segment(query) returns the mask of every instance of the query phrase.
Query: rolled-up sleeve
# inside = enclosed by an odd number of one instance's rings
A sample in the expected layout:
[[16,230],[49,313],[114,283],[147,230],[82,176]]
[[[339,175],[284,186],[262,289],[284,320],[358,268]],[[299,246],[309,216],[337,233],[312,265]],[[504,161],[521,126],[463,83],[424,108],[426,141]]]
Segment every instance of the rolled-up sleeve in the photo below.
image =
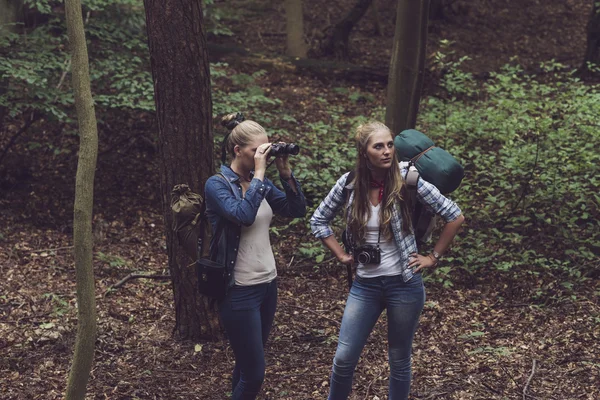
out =
[[422,179],[418,179],[417,195],[417,199],[442,218],[446,222],[452,222],[462,214],[461,210],[455,202],[442,195],[440,191],[432,184]]
[[304,217],[306,213],[306,201],[300,185],[292,173],[292,178],[296,189],[296,193],[285,179],[281,179],[281,183],[283,187],[283,191],[279,190],[271,181],[267,180],[266,181],[271,187],[270,194],[266,197],[274,212],[285,217],[290,217],[297,218]]
[[322,239],[332,235],[333,231],[329,225],[334,218],[345,203],[344,192],[344,187],[348,173],[346,173],[339,179],[329,193],[315,211],[310,220],[310,223],[312,232],[317,238]]

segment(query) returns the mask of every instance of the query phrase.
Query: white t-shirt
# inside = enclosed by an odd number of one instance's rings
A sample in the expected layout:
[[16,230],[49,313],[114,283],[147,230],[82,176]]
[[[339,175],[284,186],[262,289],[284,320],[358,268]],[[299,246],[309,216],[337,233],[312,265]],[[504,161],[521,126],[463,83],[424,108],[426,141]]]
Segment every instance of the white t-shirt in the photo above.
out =
[[258,210],[256,218],[253,224],[250,227],[242,226],[238,252],[234,270],[235,285],[246,286],[259,284],[269,282],[276,278],[277,274],[275,261],[270,242],[269,231],[270,225],[273,215],[273,211],[266,199],[263,199]]
[[[358,264],[357,271],[358,276],[365,278],[370,278],[380,276],[392,276],[401,274],[400,261],[401,263],[400,253],[393,238],[386,241],[382,235],[379,244],[381,252],[381,260],[380,264]],[[367,223],[365,238],[365,244],[372,245],[376,245],[378,241],[379,231],[379,215],[381,207],[381,203],[375,206],[370,203],[371,215]]]

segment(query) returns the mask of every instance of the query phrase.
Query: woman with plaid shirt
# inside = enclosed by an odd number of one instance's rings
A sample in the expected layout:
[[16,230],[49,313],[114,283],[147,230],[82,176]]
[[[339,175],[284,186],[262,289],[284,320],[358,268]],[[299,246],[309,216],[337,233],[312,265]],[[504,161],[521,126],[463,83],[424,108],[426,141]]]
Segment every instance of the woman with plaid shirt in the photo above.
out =
[[[369,335],[383,310],[387,311],[390,374],[389,400],[407,399],[410,390],[412,341],[425,300],[425,294],[421,273],[422,269],[434,267],[453,240],[464,219],[458,206],[452,201],[442,195],[436,187],[420,178],[417,185],[417,200],[442,217],[445,225],[432,252],[427,255],[419,255],[411,223],[409,208],[405,201],[408,197],[403,177],[406,171],[400,169],[394,148],[392,132],[383,124],[376,121],[357,127],[356,140],[358,153],[355,179],[348,183],[349,197],[344,190],[348,174],[342,176],[316,210],[310,221],[312,230],[343,264],[357,264],[357,276],[351,288],[346,304],[333,365],[329,396],[330,400],[347,399],[351,390],[353,374],[363,348]],[[330,222],[343,207],[347,222],[347,236],[355,249],[354,254],[360,254],[357,261],[341,247],[329,226]],[[359,247],[365,251],[355,251]]]

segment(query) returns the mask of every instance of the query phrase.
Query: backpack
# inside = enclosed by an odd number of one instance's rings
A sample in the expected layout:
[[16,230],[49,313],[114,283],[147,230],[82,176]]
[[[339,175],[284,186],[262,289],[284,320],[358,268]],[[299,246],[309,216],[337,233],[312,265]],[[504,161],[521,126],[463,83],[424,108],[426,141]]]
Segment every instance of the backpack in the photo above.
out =
[[[209,258],[202,256],[209,240],[205,240],[208,236],[210,225],[207,219],[204,198],[200,195],[191,191],[187,184],[177,184],[171,191],[171,207],[173,219],[172,229],[185,253],[194,261],[197,277],[197,288],[200,293],[212,299],[212,306],[227,295],[228,283],[227,268],[222,264],[215,262],[216,256],[212,251]],[[217,229],[216,237],[223,233],[223,227]]]
[[179,184],[174,186],[171,192],[171,207],[173,220],[172,229],[176,236],[179,244],[190,258],[195,261],[202,256],[204,240],[206,237],[208,225],[205,213],[205,203],[202,195],[192,192],[187,184]]
[[464,169],[453,156],[445,150],[435,146],[434,142],[424,134],[414,129],[409,129],[403,131],[395,137],[394,144],[398,157],[401,162],[401,167],[408,166],[408,172],[405,178],[409,192],[409,203],[413,208],[411,216],[418,248],[430,241],[432,232],[438,220],[438,216],[416,200],[417,183],[420,176],[428,182],[434,185],[443,194],[449,194],[458,188],[464,176]]

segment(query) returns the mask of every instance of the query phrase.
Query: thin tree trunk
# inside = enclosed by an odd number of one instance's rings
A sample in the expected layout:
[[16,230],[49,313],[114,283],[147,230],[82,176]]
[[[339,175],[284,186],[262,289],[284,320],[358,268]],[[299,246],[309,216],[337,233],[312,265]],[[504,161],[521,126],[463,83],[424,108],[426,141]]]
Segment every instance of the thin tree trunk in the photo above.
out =
[[187,267],[191,262],[179,246],[171,228],[172,222],[170,203],[171,190],[176,184],[187,183],[194,192],[203,193],[204,183],[213,173],[212,102],[211,98],[209,65],[201,2],[196,0],[144,0],[159,133],[160,181],[170,274],[172,278],[176,318],[175,337],[182,340],[216,339],[220,337],[220,329],[216,315],[211,312],[208,301],[197,293],[195,269]]
[[587,45],[583,63],[580,69],[584,74],[589,72],[588,63],[597,64],[595,65],[600,66],[600,2],[597,0],[592,0],[593,5],[591,14],[587,28]]
[[286,16],[287,48],[287,55],[292,57],[305,58],[307,57],[307,46],[304,41],[303,12],[303,0],[284,0],[284,5]]
[[345,59],[348,57],[349,49],[348,43],[350,34],[353,28],[364,15],[371,4],[373,0],[359,0],[350,11],[342,20],[335,25],[330,34],[325,41],[321,51],[326,54],[333,54],[336,58]]
[[374,26],[374,32],[376,36],[383,36],[383,30],[380,18],[379,6],[377,0],[372,0],[372,4],[371,8]]
[[429,0],[399,0],[397,9],[395,35],[391,59],[388,83],[386,115],[386,125],[396,134],[403,130],[415,127],[417,117],[424,71],[429,7]]
[[93,360],[96,334],[96,313],[92,254],[93,250],[92,220],[94,179],[98,148],[97,126],[90,84],[88,55],[80,0],[65,0],[65,9],[67,29],[72,55],[72,82],[80,134],[80,145],[76,179],[73,230],[76,276],[78,325],[74,356],[67,385],[66,400],[85,399],[86,387]]

